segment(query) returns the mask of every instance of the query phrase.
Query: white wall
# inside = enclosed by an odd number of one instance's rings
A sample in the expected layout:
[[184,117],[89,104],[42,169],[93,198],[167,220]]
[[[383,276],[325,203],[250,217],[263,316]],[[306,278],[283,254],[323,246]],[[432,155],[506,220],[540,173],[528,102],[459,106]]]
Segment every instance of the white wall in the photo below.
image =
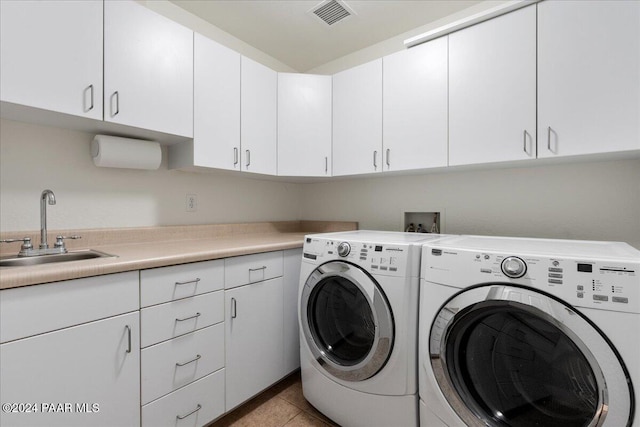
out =
[[[0,231],[38,230],[40,226],[39,211],[39,196],[46,187],[53,190],[57,199],[56,206],[48,206],[48,224],[50,229],[70,229],[243,222],[289,220],[299,220],[300,185],[245,178],[227,174],[199,174],[168,170],[165,148],[161,168],[156,171],[99,168],[94,165],[89,151],[93,134],[4,120],[0,120]],[[198,212],[186,212],[186,193],[198,195]]]
[[330,220],[358,220],[362,229],[400,230],[402,226],[403,212],[444,210],[445,232],[455,234],[476,234],[626,241],[640,247],[640,159],[614,161],[564,164],[524,168],[458,171],[420,175],[356,179],[303,185],[301,193],[302,203],[301,217],[305,219]]
[[[47,187],[55,192],[58,204],[49,208],[48,222],[51,229],[95,228],[288,220],[340,220],[359,221],[362,229],[401,230],[404,211],[444,211],[444,232],[455,233],[626,241],[640,247],[640,159],[483,170],[461,170],[418,175],[347,179],[318,183],[298,184],[247,178],[229,173],[205,174],[167,170],[165,149],[162,167],[156,171],[98,168],[93,163],[88,149],[93,134],[4,120],[0,120],[0,231],[35,230],[39,228],[39,195]],[[187,192],[198,195],[198,212],[186,212],[185,200]]]

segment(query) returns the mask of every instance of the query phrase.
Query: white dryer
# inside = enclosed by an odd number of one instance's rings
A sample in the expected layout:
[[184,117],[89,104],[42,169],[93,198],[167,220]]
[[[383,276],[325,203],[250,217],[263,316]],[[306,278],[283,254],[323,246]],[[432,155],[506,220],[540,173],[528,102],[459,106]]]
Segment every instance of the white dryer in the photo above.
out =
[[441,236],[424,234],[366,231],[306,235],[303,252],[299,298],[299,317],[301,336],[301,374],[304,397],[315,407],[338,424],[347,427],[360,426],[413,427],[418,425],[417,368],[417,321],[421,243]]
[[462,236],[423,246],[419,336],[419,385],[421,426],[519,426],[571,427],[578,426],[622,427],[640,424],[637,403],[640,380],[640,252],[625,243]]

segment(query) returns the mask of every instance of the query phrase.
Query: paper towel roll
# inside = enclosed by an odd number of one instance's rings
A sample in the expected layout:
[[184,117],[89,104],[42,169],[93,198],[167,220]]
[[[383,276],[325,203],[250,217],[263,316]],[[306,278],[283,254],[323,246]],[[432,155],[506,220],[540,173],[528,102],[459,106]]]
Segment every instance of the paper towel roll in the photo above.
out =
[[91,144],[91,153],[95,165],[101,167],[124,168],[152,170],[158,169],[160,165],[162,156],[160,144],[157,142],[102,135],[96,135]]

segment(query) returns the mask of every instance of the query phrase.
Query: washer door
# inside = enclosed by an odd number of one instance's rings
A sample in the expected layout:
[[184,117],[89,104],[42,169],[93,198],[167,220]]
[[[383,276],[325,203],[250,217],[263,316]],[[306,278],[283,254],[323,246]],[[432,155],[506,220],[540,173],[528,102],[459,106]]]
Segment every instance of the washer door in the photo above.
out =
[[392,351],[394,339],[394,324],[389,304],[381,288],[375,279],[358,267],[348,263],[339,261],[331,261],[316,268],[307,280],[302,292],[300,308],[301,324],[305,338],[316,362],[329,375],[339,379],[352,382],[365,380],[371,377],[384,367]]
[[431,329],[429,346],[432,368],[441,390],[456,413],[468,426],[519,426],[573,427],[600,426],[607,420],[607,425],[618,426],[631,425],[634,397],[628,372],[617,352],[596,327],[569,306],[549,296],[527,288],[494,284],[468,289],[451,298],[438,312]]

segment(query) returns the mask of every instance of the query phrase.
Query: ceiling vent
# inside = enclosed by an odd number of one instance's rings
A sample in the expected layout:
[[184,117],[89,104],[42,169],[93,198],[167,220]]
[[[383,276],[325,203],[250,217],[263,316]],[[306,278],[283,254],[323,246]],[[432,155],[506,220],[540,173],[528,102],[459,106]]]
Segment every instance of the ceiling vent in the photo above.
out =
[[324,22],[330,26],[343,20],[355,14],[351,8],[343,1],[339,0],[325,0],[309,11],[312,13]]

